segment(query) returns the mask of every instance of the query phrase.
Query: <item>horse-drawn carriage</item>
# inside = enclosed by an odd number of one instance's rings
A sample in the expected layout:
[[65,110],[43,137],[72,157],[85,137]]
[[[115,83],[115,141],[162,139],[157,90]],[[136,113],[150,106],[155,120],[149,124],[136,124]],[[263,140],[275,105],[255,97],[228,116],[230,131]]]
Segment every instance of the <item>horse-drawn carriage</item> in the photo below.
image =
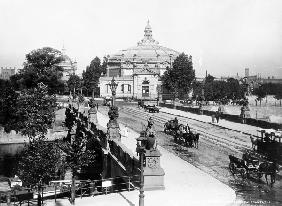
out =
[[232,155],[229,155],[229,159],[230,161],[229,165],[229,169],[232,174],[232,175],[239,174],[243,179],[251,177],[259,179],[264,175],[267,183],[268,185],[268,181],[267,176],[270,175],[271,179],[271,184],[273,184],[274,183],[276,178],[276,174],[279,168],[278,164],[276,162],[272,162],[256,157],[249,153],[244,153],[241,159]]
[[142,100],[138,100],[138,108],[143,108],[144,110],[149,112],[149,113],[153,112],[151,113],[157,113],[159,112],[159,108],[156,106],[156,102],[154,101],[148,101]]
[[193,147],[198,148],[199,134],[200,133],[193,133],[187,124],[187,126],[186,126],[182,124],[179,124],[177,118],[170,120],[164,124],[164,132],[173,136],[176,143],[183,144],[188,147]]
[[266,156],[270,159],[276,160],[280,163],[282,163],[282,131],[271,129],[262,129],[257,131],[260,133],[258,136],[250,136],[251,141],[253,150],[256,150],[257,152]]

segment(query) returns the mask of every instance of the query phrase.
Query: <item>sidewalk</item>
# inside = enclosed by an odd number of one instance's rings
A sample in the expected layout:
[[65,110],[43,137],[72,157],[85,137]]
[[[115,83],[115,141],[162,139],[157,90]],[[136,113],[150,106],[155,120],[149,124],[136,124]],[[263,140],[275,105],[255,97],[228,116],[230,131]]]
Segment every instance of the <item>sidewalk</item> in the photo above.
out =
[[174,109],[165,108],[161,107],[160,111],[171,114],[178,115],[185,117],[191,118],[197,120],[204,122],[209,123],[216,125],[217,125],[234,130],[235,130],[250,134],[259,136],[261,135],[257,132],[262,128],[244,124],[238,123],[225,120],[226,119],[221,119],[220,118],[219,123],[212,123],[212,121],[211,116],[195,114],[188,112],[178,110]]
[[[145,206],[161,205],[163,206],[198,205],[204,205],[202,206],[211,205],[218,206],[229,205],[234,202],[236,197],[235,193],[231,188],[193,166],[187,162],[174,155],[158,145],[158,148],[162,154],[161,159],[161,165],[165,172],[164,180],[165,190],[153,191],[145,191]],[[76,205],[91,206],[89,205],[102,206],[112,206],[110,205],[119,206],[138,206],[139,196],[139,191],[132,191],[130,192],[124,192],[92,197],[78,198],[76,200]],[[131,129],[129,129],[128,137],[122,137],[122,143],[131,150],[135,155],[136,139],[140,135]],[[98,112],[98,123],[105,128],[108,121],[108,117]],[[50,200],[47,204],[49,206],[58,205],[62,205],[66,206],[71,204],[67,199],[57,200],[57,204]],[[124,129],[124,125],[120,125],[122,131]]]

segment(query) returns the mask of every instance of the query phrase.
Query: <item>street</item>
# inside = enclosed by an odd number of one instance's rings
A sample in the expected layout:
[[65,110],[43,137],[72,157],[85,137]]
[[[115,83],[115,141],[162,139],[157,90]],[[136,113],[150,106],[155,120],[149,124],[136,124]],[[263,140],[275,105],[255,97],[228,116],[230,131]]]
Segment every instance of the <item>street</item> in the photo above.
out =
[[[233,130],[228,130],[206,124],[202,122],[188,122],[192,130],[200,130],[204,127],[206,134],[200,136],[199,145],[198,149],[186,147],[175,143],[172,136],[166,135],[163,131],[163,126],[159,121],[155,123],[155,127],[157,134],[158,144],[188,162],[216,178],[234,189],[237,195],[235,205],[281,205],[282,201],[282,193],[281,172],[276,177],[276,181],[272,187],[266,184],[264,177],[257,179],[251,177],[248,179],[243,179],[239,176],[233,176],[230,172],[228,167],[229,163],[228,155],[233,155],[241,158],[243,152],[247,150],[247,148],[251,149],[248,136]],[[147,123],[146,119],[151,114],[156,121],[165,116],[168,119],[174,119],[174,115],[159,113],[150,114],[141,109],[137,109],[137,105],[128,104],[119,102],[119,122],[138,132],[142,130]],[[234,146],[234,144],[214,139],[217,135],[218,138],[224,134],[224,138],[229,138],[231,143],[233,141],[238,142],[238,146]],[[107,107],[99,107],[100,112],[107,114]],[[209,133],[215,135],[209,139]],[[179,118],[184,124],[184,119]]]

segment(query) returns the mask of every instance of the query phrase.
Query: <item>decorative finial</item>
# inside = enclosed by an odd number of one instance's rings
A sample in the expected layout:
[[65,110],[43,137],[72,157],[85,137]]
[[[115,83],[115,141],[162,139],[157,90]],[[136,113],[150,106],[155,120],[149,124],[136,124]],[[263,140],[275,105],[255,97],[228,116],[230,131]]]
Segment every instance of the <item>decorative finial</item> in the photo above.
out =
[[64,55],[66,50],[64,44],[63,42],[62,52]]

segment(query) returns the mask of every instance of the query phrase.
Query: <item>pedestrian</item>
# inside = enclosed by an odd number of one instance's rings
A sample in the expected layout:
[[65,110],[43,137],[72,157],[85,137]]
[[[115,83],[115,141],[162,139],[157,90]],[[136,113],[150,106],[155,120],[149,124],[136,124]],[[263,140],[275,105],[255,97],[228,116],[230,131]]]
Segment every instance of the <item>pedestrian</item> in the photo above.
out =
[[215,114],[212,114],[212,123],[215,123]]
[[124,130],[124,135],[122,135],[126,138],[127,138],[129,133],[129,129],[126,124]]
[[217,121],[217,123],[219,123],[220,115],[221,114],[217,111],[215,116]]

